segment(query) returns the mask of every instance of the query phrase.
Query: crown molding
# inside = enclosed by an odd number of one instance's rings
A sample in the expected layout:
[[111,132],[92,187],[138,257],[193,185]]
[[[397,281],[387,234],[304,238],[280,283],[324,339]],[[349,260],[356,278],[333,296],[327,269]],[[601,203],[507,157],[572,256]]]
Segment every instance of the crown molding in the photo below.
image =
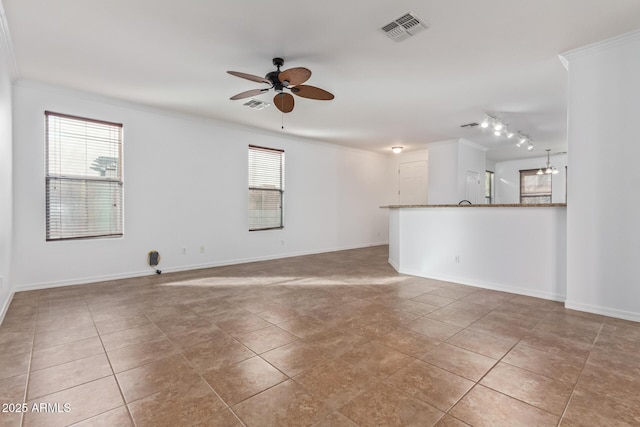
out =
[[19,78],[19,74],[12,43],[5,11],[1,0],[0,1],[0,55],[4,56],[9,66],[10,80],[15,81]]
[[640,41],[640,30],[634,30],[634,31],[601,41],[578,48],[565,52],[559,55],[560,59],[564,66],[568,69],[568,66],[571,60],[592,54],[631,42]]

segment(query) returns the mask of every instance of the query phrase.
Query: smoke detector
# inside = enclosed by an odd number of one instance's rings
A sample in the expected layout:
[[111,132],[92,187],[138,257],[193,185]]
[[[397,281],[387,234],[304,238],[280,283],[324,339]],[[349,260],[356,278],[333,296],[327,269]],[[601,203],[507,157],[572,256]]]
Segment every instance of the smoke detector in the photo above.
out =
[[271,104],[259,100],[251,99],[250,100],[242,104],[250,108],[258,110],[261,110],[270,106]]
[[409,12],[387,24],[381,27],[380,30],[393,40],[399,42],[415,35],[429,28],[425,22],[412,12]]

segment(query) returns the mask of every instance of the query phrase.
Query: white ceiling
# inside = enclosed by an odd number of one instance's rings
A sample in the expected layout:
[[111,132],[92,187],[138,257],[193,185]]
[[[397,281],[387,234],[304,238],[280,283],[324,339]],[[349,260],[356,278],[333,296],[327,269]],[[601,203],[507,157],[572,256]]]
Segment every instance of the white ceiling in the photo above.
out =
[[[144,104],[385,153],[394,144],[410,149],[423,148],[426,143],[463,137],[489,147],[488,158],[500,160],[544,155],[544,148],[566,152],[566,72],[557,54],[640,28],[640,1],[636,0],[339,0],[307,1],[265,0],[1,0],[4,7],[20,78],[55,84]],[[257,112],[228,97],[263,85],[226,74],[227,69],[263,76],[274,69],[271,60],[277,56],[285,58],[285,68],[303,66],[314,72],[308,83],[334,93],[334,101],[319,101],[297,98],[294,111],[284,116],[284,132],[281,128],[282,115],[274,106]],[[510,128],[531,135],[536,148],[531,154],[504,137],[498,138],[478,128],[464,130],[460,125],[481,120],[486,111],[504,120]],[[410,10],[429,24],[430,29],[398,44],[377,29]],[[270,100],[272,92],[256,99]]]

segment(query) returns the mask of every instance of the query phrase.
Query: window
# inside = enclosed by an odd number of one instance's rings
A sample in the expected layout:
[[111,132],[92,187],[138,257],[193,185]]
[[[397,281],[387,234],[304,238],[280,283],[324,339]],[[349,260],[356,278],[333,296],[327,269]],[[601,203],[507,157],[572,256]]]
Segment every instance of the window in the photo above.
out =
[[493,203],[494,193],[494,172],[492,171],[485,171],[485,204],[491,204]]
[[538,169],[531,170],[520,170],[520,203],[525,204],[540,204],[551,203],[552,195],[551,174],[545,174],[537,175]]
[[46,111],[45,115],[46,163],[46,241],[70,239],[123,236],[123,225],[122,194],[123,190],[122,173],[122,125],[118,124],[55,113]]
[[249,205],[248,209],[249,221],[249,230],[252,231],[283,228],[283,204],[284,182],[284,151],[280,150],[249,145]]

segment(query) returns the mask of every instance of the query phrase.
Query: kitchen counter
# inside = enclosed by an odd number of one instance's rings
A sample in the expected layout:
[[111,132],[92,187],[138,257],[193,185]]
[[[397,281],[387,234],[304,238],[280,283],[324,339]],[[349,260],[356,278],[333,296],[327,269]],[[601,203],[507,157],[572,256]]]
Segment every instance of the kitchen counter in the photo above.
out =
[[460,205],[456,204],[424,205],[395,205],[381,206],[381,208],[389,208],[393,209],[400,208],[470,208],[496,208],[503,207],[518,208],[541,207],[566,207],[566,203],[550,203],[546,204],[464,204]]
[[398,205],[386,206],[389,210],[389,262],[400,273],[561,301],[565,300],[566,292],[566,204],[527,205],[519,204],[503,205]]

